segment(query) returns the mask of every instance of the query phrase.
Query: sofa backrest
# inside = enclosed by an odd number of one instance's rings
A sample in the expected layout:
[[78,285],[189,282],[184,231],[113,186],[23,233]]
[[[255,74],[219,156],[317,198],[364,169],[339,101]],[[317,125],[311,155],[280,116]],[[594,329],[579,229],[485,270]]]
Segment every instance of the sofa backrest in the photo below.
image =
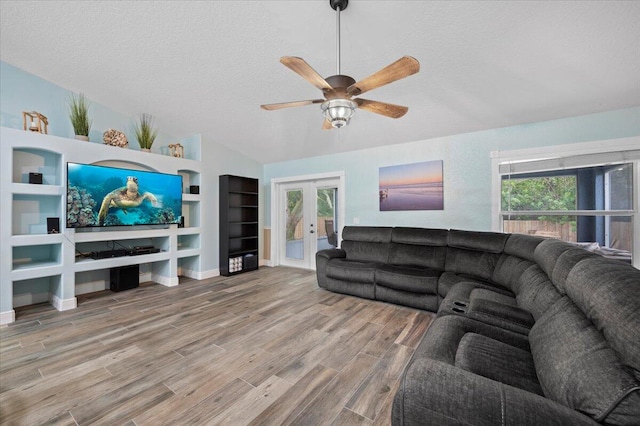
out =
[[534,256],[536,262],[546,273],[561,294],[565,294],[565,284],[567,276],[573,267],[580,261],[586,258],[597,256],[597,255],[567,242],[559,240],[548,239],[540,243],[535,249]]
[[632,266],[621,262],[609,260],[600,256],[595,256],[584,260],[578,263],[569,274],[566,284],[567,294],[578,307],[604,336],[611,346],[619,355],[624,364],[635,370],[638,380],[640,380],[640,271]]
[[631,266],[597,256],[587,257],[576,263],[566,277],[565,287],[567,294],[560,299],[537,320],[529,334],[529,339],[539,381],[547,397],[591,416],[594,420],[608,424],[627,425],[637,425],[640,418],[640,271]]
[[392,230],[391,243],[388,262],[395,265],[414,266],[419,266],[433,268],[444,271],[445,265],[448,230],[434,229],[399,227]]
[[345,251],[347,260],[371,262],[387,262],[388,260],[392,229],[391,227],[346,226],[345,226],[342,232],[342,239],[341,248]]
[[529,311],[536,321],[555,303],[563,296],[552,283],[546,273],[541,269],[539,265],[535,264],[525,270],[516,280],[512,286],[512,290],[516,295],[516,299],[519,306]]
[[452,273],[476,276],[491,282],[493,276],[494,270],[503,251],[509,234],[486,232],[480,232],[456,230],[450,230],[448,235],[446,260],[445,265],[445,270]]

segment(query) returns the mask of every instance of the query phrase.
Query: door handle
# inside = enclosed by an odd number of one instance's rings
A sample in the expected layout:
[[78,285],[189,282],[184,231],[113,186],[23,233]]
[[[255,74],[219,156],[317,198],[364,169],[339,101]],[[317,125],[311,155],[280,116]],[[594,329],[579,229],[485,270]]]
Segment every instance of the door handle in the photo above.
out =
[[312,234],[313,234],[316,232],[313,230],[308,231]]

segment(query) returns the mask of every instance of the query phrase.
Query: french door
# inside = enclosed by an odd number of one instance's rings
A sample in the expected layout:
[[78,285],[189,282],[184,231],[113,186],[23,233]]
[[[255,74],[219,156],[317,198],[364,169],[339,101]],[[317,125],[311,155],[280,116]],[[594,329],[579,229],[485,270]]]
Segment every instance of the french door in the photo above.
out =
[[340,178],[326,178],[284,183],[279,184],[278,205],[277,248],[279,256],[279,264],[308,269],[315,269],[315,255],[317,251],[327,248],[336,247],[340,215],[338,213]]

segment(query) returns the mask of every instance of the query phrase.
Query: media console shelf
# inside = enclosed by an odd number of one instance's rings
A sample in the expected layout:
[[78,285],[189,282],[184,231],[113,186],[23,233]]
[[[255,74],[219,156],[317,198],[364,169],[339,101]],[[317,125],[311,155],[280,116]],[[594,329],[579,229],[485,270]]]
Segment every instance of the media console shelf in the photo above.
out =
[[[95,275],[112,268],[148,263],[152,281],[168,286],[178,285],[178,274],[196,278],[201,274],[200,216],[201,202],[200,194],[187,194],[189,185],[200,185],[201,164],[198,160],[179,158],[8,128],[0,127],[0,199],[11,205],[3,208],[0,220],[0,325],[15,321],[14,307],[47,301],[60,311],[75,308],[77,304],[76,296],[89,286],[84,280],[95,280]],[[94,228],[85,230],[66,228],[66,166],[68,162],[91,164],[107,163],[117,167],[136,168],[183,176],[183,205],[184,229],[177,225],[141,227],[134,227],[130,229]],[[161,250],[156,253],[100,259],[77,257],[78,252],[92,251],[92,247],[109,247],[113,245],[129,247],[151,245]],[[47,220],[50,216],[60,218],[60,234],[47,234]],[[42,184],[29,184],[29,173],[42,173]],[[108,274],[101,274],[107,277],[103,289],[109,289]]]

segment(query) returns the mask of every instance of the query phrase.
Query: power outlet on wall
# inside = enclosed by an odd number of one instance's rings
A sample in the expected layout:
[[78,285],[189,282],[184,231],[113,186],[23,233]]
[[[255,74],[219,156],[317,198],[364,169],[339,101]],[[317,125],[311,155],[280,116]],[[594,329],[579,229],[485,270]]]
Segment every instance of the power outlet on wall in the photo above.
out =
[[353,223],[354,225],[358,225],[360,222],[360,221],[359,217],[354,217],[353,219]]

